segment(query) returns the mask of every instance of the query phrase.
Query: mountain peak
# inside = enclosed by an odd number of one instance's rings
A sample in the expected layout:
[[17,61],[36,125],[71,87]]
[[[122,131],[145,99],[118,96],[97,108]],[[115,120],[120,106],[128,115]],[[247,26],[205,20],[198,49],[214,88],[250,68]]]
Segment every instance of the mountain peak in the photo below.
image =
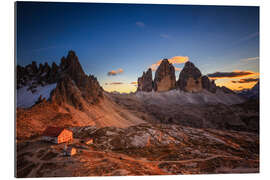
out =
[[174,66],[167,60],[169,59],[163,59],[161,63],[156,71],[154,81],[154,90],[157,91],[167,91],[175,88],[176,79],[175,76],[175,71]]
[[78,57],[76,55],[75,51],[70,50],[68,53],[67,57],[62,57],[60,66],[62,70],[64,70],[72,79],[76,81],[78,77],[85,75],[85,74],[79,61]]
[[100,97],[103,97],[103,90],[99,84],[96,77],[92,75],[87,76],[84,72],[75,51],[71,50],[68,53],[66,57],[62,57],[59,67],[54,61],[51,66],[46,62],[44,64],[40,64],[38,69],[36,62],[32,62],[32,63],[24,67],[17,65],[17,88],[27,87],[27,91],[30,90],[33,94],[41,87],[46,86],[57,83],[57,85],[53,95],[55,96],[50,99],[58,104],[65,102],[79,109],[83,109],[82,105],[82,99],[91,104],[98,102]]
[[177,84],[179,88],[180,89],[189,92],[198,92],[202,90],[201,76],[202,76],[201,72],[200,71],[192,62],[188,61],[189,62],[186,62],[184,67],[179,75],[179,78]]
[[153,87],[152,74],[152,70],[150,67],[145,73],[144,71],[142,76],[138,78],[138,91],[142,91],[151,92]]

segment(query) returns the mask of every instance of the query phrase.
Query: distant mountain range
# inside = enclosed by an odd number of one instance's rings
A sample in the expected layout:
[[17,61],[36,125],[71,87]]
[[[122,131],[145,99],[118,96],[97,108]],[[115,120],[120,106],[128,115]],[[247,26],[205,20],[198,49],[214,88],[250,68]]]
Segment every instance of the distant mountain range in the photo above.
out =
[[237,92],[237,94],[243,97],[250,99],[259,99],[260,92],[259,87],[259,81],[250,89],[246,89],[239,92]]

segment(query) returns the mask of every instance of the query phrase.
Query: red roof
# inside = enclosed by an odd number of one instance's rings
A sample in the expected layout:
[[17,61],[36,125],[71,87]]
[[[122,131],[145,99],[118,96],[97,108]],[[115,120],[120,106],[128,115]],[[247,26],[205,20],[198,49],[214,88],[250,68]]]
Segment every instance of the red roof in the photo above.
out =
[[45,136],[58,137],[59,135],[65,128],[61,127],[47,127],[45,131],[43,132],[43,136]]

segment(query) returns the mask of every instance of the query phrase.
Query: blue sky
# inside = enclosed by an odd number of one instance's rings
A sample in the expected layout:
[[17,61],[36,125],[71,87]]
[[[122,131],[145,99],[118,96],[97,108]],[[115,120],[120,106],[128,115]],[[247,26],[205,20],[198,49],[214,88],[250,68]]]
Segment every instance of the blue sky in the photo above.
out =
[[[34,61],[38,63],[53,62],[59,63],[61,57],[66,56],[69,49],[75,50],[86,74],[94,74],[105,90],[135,91],[136,87],[130,83],[136,81],[143,71],[162,58],[171,58],[177,56],[186,56],[205,74],[220,72],[246,71],[259,72],[259,7],[203,6],[165,5],[154,5],[79,3],[32,3],[18,2],[17,7],[17,64],[25,65]],[[108,72],[122,68],[123,72],[113,76],[108,76]],[[232,79],[217,79],[217,84],[228,83]],[[184,64],[174,64],[177,68],[182,68]],[[120,82],[125,84],[109,85],[114,82]],[[179,71],[175,73],[178,80]]]

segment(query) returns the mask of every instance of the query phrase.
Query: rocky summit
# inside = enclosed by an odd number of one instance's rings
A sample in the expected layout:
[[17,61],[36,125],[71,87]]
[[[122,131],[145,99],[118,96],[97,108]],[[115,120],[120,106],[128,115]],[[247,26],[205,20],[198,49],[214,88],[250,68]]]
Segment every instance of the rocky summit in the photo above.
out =
[[142,73],[144,74],[142,76],[138,78],[138,90],[136,91],[142,91],[151,92],[153,88],[152,72],[151,68],[149,68],[148,71]]
[[178,82],[177,80],[177,85],[179,89],[188,92],[200,92],[202,89],[202,81],[201,77],[202,75],[199,69],[191,62],[186,62],[184,67],[182,71],[180,72]]
[[31,91],[31,93],[35,93],[31,96],[33,96],[41,91],[45,91],[47,87],[53,84],[57,84],[56,88],[52,91],[52,95],[50,99],[60,105],[60,104],[67,103],[74,106],[75,108],[82,109],[82,103],[80,103],[79,97],[84,99],[88,103],[93,104],[98,102],[99,98],[103,96],[103,89],[99,84],[97,80],[93,75],[89,75],[89,76],[85,74],[77,56],[76,56],[75,52],[71,50],[68,53],[67,57],[62,57],[59,67],[54,61],[51,66],[48,63],[40,64],[38,68],[35,61],[24,67],[17,65],[17,89],[23,88],[27,87],[27,91]]
[[173,65],[170,63],[169,63],[168,59],[163,59],[157,70],[156,70],[154,82],[154,90],[159,92],[163,91],[167,91],[175,88],[176,86],[175,70]]
[[[103,96],[102,91],[103,93],[103,90],[99,84],[96,78],[92,75],[87,76],[84,72],[78,59],[74,51],[69,51],[68,56],[65,58],[64,56],[61,60],[60,69],[61,67],[62,73],[61,77],[68,76],[75,82],[75,84],[79,89],[83,98],[89,103],[94,103],[98,101],[98,98]],[[63,79],[67,79],[69,78],[65,78]]]
[[210,79],[207,75],[202,75],[199,69],[191,62],[186,62],[184,68],[179,74],[179,78],[176,82],[175,71],[174,66],[166,59],[162,59],[161,63],[155,73],[154,82],[152,79],[152,71],[150,67],[145,73],[144,71],[142,76],[138,78],[138,85],[137,92],[141,91],[146,92],[150,92],[153,90],[157,92],[162,92],[169,91],[175,89],[179,89],[180,91],[184,91],[190,93],[195,93],[200,92],[204,89],[212,93],[216,93],[218,89],[226,93],[234,93],[233,91],[225,87],[220,87],[216,86],[215,81]]

